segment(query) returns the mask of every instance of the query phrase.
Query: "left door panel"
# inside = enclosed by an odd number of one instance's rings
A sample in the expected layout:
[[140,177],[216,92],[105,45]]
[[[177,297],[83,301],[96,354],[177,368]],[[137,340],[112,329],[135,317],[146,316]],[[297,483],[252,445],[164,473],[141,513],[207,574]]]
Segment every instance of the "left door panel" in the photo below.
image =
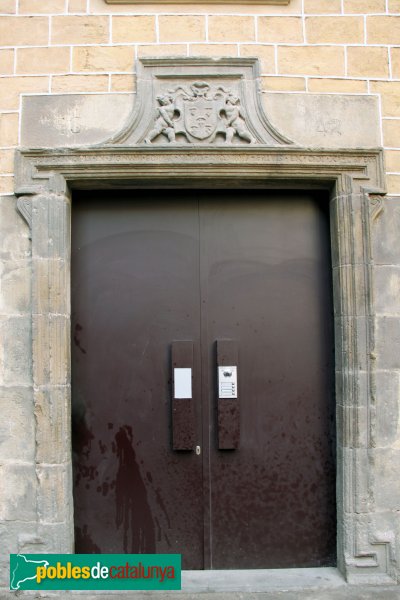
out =
[[198,275],[199,251],[197,202],[188,198],[170,201],[163,192],[163,200],[155,199],[157,192],[131,191],[122,193],[111,192],[75,194],[73,205],[72,246],[72,398],[75,526],[76,552],[129,553],[182,552],[185,569],[203,569],[203,494],[201,457],[192,451],[173,452],[171,434],[171,343],[177,340],[192,341],[194,350],[193,366],[194,436],[201,445],[200,383],[199,304],[200,293]]

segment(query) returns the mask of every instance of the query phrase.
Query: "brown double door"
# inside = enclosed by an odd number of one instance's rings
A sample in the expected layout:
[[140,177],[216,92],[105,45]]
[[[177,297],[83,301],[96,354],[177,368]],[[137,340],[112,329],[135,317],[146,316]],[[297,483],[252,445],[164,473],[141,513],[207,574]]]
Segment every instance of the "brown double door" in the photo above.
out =
[[[76,552],[131,553],[181,553],[185,569],[310,567],[335,564],[336,549],[332,301],[327,198],[318,193],[262,191],[132,191],[76,194],[73,200],[72,251],[72,359],[74,498]],[[192,451],[175,451],[172,446],[172,345],[176,340],[193,342],[192,401],[194,424],[194,446]],[[216,345],[219,340],[232,340],[237,348],[238,403],[240,408],[240,439],[237,449],[221,450],[218,446],[218,393]]]

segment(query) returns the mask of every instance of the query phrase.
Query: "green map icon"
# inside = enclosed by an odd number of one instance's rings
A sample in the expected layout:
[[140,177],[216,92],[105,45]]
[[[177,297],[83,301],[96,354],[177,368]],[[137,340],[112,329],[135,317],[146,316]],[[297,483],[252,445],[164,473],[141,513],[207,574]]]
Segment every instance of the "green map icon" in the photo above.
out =
[[49,566],[49,562],[45,560],[37,560],[27,559],[23,554],[19,554],[14,558],[12,571],[10,574],[10,588],[13,590],[20,590],[20,585],[29,580],[36,580],[36,570],[38,566],[42,566],[46,567]]

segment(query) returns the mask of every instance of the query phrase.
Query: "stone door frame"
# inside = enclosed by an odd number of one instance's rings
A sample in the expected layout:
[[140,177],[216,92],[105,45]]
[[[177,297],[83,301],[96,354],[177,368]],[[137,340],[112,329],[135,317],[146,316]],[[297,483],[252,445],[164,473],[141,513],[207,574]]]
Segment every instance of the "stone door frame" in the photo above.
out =
[[374,402],[374,301],[372,291],[373,266],[370,235],[374,220],[383,207],[384,181],[383,154],[382,149],[338,150],[314,150],[295,147],[237,146],[202,147],[152,146],[130,147],[106,145],[68,149],[19,149],[16,161],[16,189],[18,209],[30,227],[32,243],[32,326],[33,388],[36,423],[36,458],[38,529],[44,542],[52,540],[53,552],[73,552],[73,507],[71,465],[70,408],[70,221],[71,193],[73,189],[156,188],[161,195],[164,187],[283,188],[330,189],[330,205],[335,331],[336,404],[337,408],[337,457],[338,569],[350,583],[395,584],[395,534],[374,510],[373,489],[373,456],[375,423],[377,418]]

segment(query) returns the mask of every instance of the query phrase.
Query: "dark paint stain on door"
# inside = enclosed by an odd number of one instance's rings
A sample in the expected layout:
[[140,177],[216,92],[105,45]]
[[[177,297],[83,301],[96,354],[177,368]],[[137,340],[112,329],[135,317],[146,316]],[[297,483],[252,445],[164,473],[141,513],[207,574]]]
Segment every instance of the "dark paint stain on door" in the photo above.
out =
[[122,527],[123,533],[123,545],[125,553],[155,553],[155,543],[154,524],[150,507],[148,503],[146,487],[143,483],[139,466],[136,461],[136,456],[133,446],[132,428],[128,425],[120,428],[115,437],[115,444],[118,461],[118,468],[115,485],[116,503],[116,517],[115,522],[117,529]]

